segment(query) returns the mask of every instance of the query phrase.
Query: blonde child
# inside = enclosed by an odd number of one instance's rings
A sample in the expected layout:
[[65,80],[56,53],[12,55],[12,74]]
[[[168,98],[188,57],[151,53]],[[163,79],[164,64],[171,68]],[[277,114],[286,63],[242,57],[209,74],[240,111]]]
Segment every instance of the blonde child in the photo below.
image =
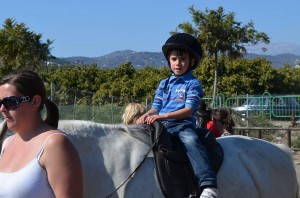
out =
[[146,113],[146,107],[143,105],[139,103],[129,103],[126,107],[122,116],[123,124],[129,125],[132,124],[136,124],[137,119],[141,116]]

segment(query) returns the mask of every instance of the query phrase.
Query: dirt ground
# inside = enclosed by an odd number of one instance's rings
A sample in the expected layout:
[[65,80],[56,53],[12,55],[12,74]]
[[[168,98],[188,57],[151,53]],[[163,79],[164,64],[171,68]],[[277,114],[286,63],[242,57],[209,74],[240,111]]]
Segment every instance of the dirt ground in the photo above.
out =
[[298,180],[298,183],[300,183],[300,149],[298,152],[298,150],[294,152],[293,157],[294,162],[296,169],[297,176]]

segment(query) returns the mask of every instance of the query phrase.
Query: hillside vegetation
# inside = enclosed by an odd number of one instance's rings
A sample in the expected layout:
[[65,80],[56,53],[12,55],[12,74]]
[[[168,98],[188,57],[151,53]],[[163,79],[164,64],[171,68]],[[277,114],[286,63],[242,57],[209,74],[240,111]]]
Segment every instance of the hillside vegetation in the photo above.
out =
[[[67,104],[69,93],[76,94],[76,98],[88,97],[93,98],[94,103],[105,103],[112,100],[110,97],[115,97],[114,101],[123,104],[129,101],[140,100],[144,101],[147,98],[152,98],[159,83],[163,78],[167,78],[171,74],[168,66],[160,68],[149,66],[139,69],[134,68],[131,62],[121,64],[117,68],[109,69],[98,68],[96,64],[89,66],[85,65],[81,66],[49,66],[46,71],[44,67],[38,71],[47,83],[47,89],[50,94],[50,84],[54,85],[55,90],[53,95],[61,99],[65,99]],[[255,95],[267,92],[274,94],[300,94],[300,68],[295,68],[288,64],[278,69],[272,67],[270,61],[263,58],[230,60],[225,58],[219,60],[218,67],[219,73],[218,92],[228,96],[251,94]],[[213,91],[214,71],[212,59],[206,57],[198,68],[194,72],[195,76],[201,81],[206,98],[211,96]]]

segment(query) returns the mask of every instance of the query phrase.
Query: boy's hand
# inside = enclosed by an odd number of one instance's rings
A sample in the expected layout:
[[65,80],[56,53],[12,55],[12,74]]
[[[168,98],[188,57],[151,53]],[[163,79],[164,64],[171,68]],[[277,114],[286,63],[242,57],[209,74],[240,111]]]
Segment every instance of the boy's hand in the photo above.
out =
[[147,123],[145,124],[150,124],[156,121],[157,120],[162,120],[162,119],[161,115],[154,114],[154,115],[145,114],[143,115],[138,119],[136,123],[139,124],[143,124]]
[[[154,109],[150,109],[147,113],[143,114],[136,122],[138,124],[145,124],[145,123],[149,124],[153,123],[153,122],[158,119],[156,119],[153,121],[150,120],[154,119],[150,117],[155,116],[159,116],[157,112],[158,111]],[[147,121],[148,119],[149,121]]]
[[135,122],[138,124],[144,124],[146,122],[146,118],[150,115],[147,113],[143,115]]
[[145,122],[148,124],[150,124],[156,121],[160,121],[165,120],[169,117],[166,116],[168,116],[168,112],[167,114],[161,114],[157,115],[159,114],[150,115],[147,117]]

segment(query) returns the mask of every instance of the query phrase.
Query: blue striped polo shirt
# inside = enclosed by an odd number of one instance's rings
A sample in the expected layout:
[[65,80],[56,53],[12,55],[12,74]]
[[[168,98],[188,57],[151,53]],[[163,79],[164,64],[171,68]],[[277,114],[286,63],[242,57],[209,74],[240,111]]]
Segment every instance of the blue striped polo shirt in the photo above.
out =
[[193,115],[185,119],[195,125],[195,115],[200,104],[200,102],[204,95],[203,93],[202,86],[198,79],[192,74],[192,71],[190,71],[185,74],[181,76],[177,77],[173,74],[168,78],[162,80],[159,85],[156,91],[154,100],[151,108],[158,110],[159,114],[163,114],[185,108],[186,107],[193,109]]

